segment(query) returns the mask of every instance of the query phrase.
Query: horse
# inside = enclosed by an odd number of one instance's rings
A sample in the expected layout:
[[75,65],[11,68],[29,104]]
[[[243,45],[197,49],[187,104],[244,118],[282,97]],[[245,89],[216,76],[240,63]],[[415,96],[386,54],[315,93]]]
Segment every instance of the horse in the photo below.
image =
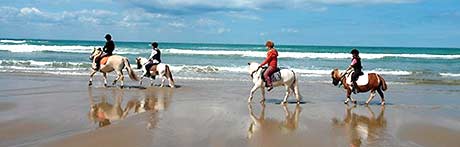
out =
[[[169,65],[162,63],[157,64],[159,65],[153,66],[151,67],[150,72],[149,70],[151,76],[149,77],[147,77],[151,79],[151,86],[153,86],[155,77],[158,74],[161,80],[161,84],[160,87],[164,87],[164,83],[166,79],[168,79],[170,88],[174,88],[175,86],[174,81]],[[145,75],[145,68],[146,64],[148,61],[147,59],[142,57],[138,57],[137,59],[136,57],[137,69],[143,69],[144,74],[142,75]],[[141,76],[141,78],[139,84],[142,85],[142,80],[143,80],[145,76]],[[152,68],[153,68],[156,67],[155,70],[155,72],[152,72]]]
[[[286,89],[286,94],[281,104],[283,104],[287,103],[287,99],[289,96],[292,90],[294,93],[298,104],[300,104],[301,96],[299,92],[298,81],[297,79],[294,71],[286,69],[282,69],[278,72],[280,72],[281,76],[280,80],[277,81],[273,81],[273,86],[275,87],[282,86],[284,85]],[[262,68],[260,68],[260,64],[259,64],[255,62],[249,62],[248,64],[249,66],[248,71],[251,77],[254,84],[253,88],[251,89],[249,98],[248,99],[248,104],[252,101],[255,91],[260,88],[261,90],[262,98],[261,103],[265,102],[265,83],[263,79],[262,81]]]
[[[132,80],[136,81],[140,80],[137,77],[137,76],[130,66],[128,59],[128,58],[122,56],[116,55],[112,55],[108,57],[103,58],[107,58],[106,63],[107,64],[100,64],[100,66],[99,70],[94,70],[93,68],[90,74],[90,77],[88,86],[91,86],[92,84],[94,74],[99,71],[103,74],[104,84],[104,86],[107,86],[107,73],[114,71],[117,73],[117,78],[113,81],[112,85],[115,85],[118,80],[122,81],[121,82],[121,86],[123,89],[124,83],[124,78],[122,70],[126,68],[129,76]],[[100,48],[94,48],[90,56],[90,60],[92,60],[96,57],[101,55],[102,53],[102,49]],[[103,59],[101,59],[102,63]]]
[[[375,91],[377,91],[380,96],[381,100],[381,105],[385,105],[385,100],[384,93],[388,88],[388,87],[383,77],[378,74],[374,73],[368,73],[367,76],[368,81],[363,81],[368,83],[364,85],[359,85],[359,79],[364,80],[367,78],[361,79],[363,76],[360,77],[357,82],[358,86],[357,87],[357,92],[366,92],[370,91],[370,95],[368,99],[365,104],[368,105],[371,100],[375,97]],[[346,91],[347,95],[346,96],[346,100],[343,102],[347,105],[350,100],[356,104],[357,102],[351,96],[352,91],[352,87],[349,82],[348,78],[351,78],[351,73],[340,73],[338,69],[336,67],[331,73],[332,80],[332,84],[336,86],[339,85],[339,81],[343,86],[343,87]]]

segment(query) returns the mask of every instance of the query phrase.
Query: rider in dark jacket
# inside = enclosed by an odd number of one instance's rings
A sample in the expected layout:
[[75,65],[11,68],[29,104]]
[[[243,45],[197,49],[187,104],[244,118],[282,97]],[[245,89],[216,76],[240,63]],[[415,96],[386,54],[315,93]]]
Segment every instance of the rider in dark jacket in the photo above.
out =
[[115,48],[115,44],[112,39],[112,36],[110,34],[106,34],[105,36],[106,42],[103,48],[103,53],[99,56],[95,58],[95,61],[96,65],[95,70],[99,70],[100,66],[100,60],[104,57],[110,56],[113,55],[113,52]]
[[348,72],[349,70],[353,69],[353,71],[354,71],[351,77],[351,81],[353,82],[352,88],[352,92],[356,94],[358,86],[356,82],[358,80],[359,76],[363,75],[362,68],[363,68],[361,62],[361,58],[359,56],[359,52],[358,50],[354,48],[350,53],[352,54],[352,58],[350,66],[347,69]]
[[157,42],[153,42],[151,45],[152,47],[152,51],[147,63],[146,62],[145,67],[147,72],[145,72],[144,76],[146,77],[150,77],[150,68],[154,65],[159,65],[157,64],[161,63],[161,52],[158,48],[158,44]]

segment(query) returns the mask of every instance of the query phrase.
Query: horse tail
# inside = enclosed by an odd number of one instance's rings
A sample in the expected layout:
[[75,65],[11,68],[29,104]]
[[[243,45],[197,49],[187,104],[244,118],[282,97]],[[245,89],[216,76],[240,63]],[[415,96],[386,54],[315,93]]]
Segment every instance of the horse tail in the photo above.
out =
[[170,70],[169,65],[165,65],[165,70],[168,77],[170,78],[173,83],[174,81],[172,74]]
[[129,62],[128,58],[124,58],[124,63],[128,72],[130,79],[134,80],[135,81],[139,81],[138,77],[137,76],[131,67]]
[[294,91],[295,95],[299,98],[300,101],[302,99],[302,95],[300,94],[298,84],[298,80],[294,71],[292,70],[290,71],[292,71],[294,76],[294,80],[291,86],[293,91]]
[[381,76],[377,74],[378,77],[381,82],[380,83],[381,86],[383,91],[386,91],[388,88],[386,82],[383,78],[382,76],[381,78]]

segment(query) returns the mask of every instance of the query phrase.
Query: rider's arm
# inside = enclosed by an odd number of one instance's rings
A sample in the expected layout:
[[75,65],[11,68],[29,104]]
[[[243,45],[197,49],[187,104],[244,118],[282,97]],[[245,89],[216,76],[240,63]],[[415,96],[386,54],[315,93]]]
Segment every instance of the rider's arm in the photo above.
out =
[[262,66],[266,64],[271,61],[275,56],[276,58],[276,55],[274,55],[271,49],[268,53],[267,57],[266,58],[260,65],[261,66]]

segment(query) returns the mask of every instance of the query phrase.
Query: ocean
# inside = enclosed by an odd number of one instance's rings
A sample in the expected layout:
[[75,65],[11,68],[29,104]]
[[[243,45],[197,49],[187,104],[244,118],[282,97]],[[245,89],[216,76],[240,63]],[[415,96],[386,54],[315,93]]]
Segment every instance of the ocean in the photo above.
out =
[[[311,46],[289,45],[276,45],[279,55],[279,66],[283,68],[290,68],[300,75],[302,82],[330,82],[330,74],[333,68],[345,69],[350,64],[351,56],[348,52],[353,48],[360,49],[364,72],[375,72],[383,75],[390,83],[403,84],[407,83],[424,84],[460,84],[460,48],[430,48],[408,47],[372,47],[350,46]],[[206,44],[184,43],[171,43],[159,42],[159,47],[162,52],[162,62],[170,65],[175,79],[206,80],[227,80],[248,81],[250,77],[247,70],[247,63],[253,61],[261,63],[267,54],[262,41],[261,45],[233,44]],[[17,73],[37,73],[67,75],[89,75],[91,62],[88,58],[93,48],[103,46],[105,41],[51,40],[28,39],[0,39],[0,72]],[[128,57],[133,68],[135,68],[135,57],[149,57],[151,49],[148,42],[121,42],[115,40],[116,48],[114,53]]]

